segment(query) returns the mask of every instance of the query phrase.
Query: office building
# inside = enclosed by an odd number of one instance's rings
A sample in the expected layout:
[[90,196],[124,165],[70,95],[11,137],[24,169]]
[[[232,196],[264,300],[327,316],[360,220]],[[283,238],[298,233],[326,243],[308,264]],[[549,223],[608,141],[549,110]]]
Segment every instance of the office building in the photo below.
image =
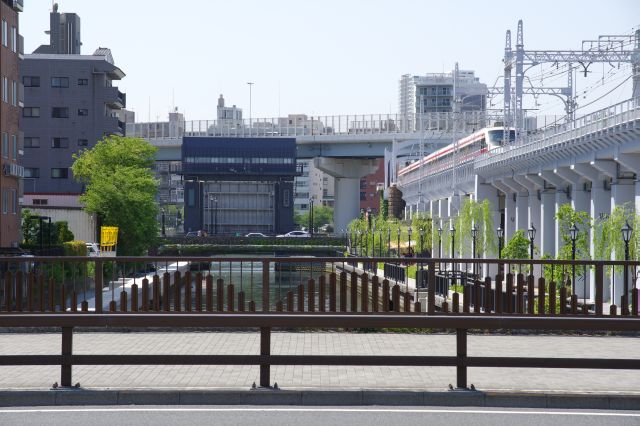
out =
[[431,73],[423,75],[416,75],[406,74],[401,76],[399,83],[399,113],[408,116],[424,113],[437,112],[452,112],[454,105],[454,84],[455,86],[455,94],[460,103],[461,111],[486,110],[486,102],[487,86],[479,81],[473,71],[458,70],[456,74],[454,70],[448,73]]
[[17,247],[21,240],[19,199],[20,193],[20,179],[22,175],[20,142],[22,137],[19,126],[20,114],[20,108],[22,104],[22,88],[20,84],[19,73],[23,45],[22,38],[19,34],[19,14],[23,9],[23,0],[0,0],[0,134],[2,170],[0,174],[0,194],[2,210],[0,216],[0,250],[13,248]]

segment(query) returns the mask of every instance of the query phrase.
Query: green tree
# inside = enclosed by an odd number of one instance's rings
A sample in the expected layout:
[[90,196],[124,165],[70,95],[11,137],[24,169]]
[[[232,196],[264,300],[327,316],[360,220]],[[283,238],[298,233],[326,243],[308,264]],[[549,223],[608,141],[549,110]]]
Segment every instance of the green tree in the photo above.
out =
[[503,249],[502,254],[502,258],[507,259],[528,259],[530,256],[530,242],[526,236],[523,230],[517,230],[512,237],[508,242]]
[[22,221],[21,225],[23,240],[23,244],[28,246],[38,244],[39,230],[38,228],[39,224],[37,218],[38,216],[33,214],[29,209],[22,209],[21,216]]
[[[482,253],[493,254],[497,254],[497,249],[495,241],[495,234],[493,226],[493,219],[491,205],[487,199],[480,203],[469,198],[465,198],[461,206],[458,217],[454,221],[456,229],[455,239],[456,252],[463,257],[472,257],[472,235],[471,231],[474,225],[478,231],[476,242],[476,257],[480,257]],[[444,233],[447,237],[448,245],[450,246],[451,233],[446,230],[443,234],[443,245],[444,243]]]
[[80,197],[87,211],[101,215],[104,226],[115,226],[119,227],[118,246],[118,255],[143,255],[150,243],[157,235],[158,230],[156,220],[158,209],[155,201],[158,184],[151,169],[154,163],[156,149],[143,139],[114,136],[109,136],[96,144],[94,148],[82,151],[79,155],[74,155],[75,162],[72,167],[74,177],[86,185],[86,192]]
[[[333,208],[326,206],[313,206],[313,225],[316,229],[321,226],[325,224],[333,224]],[[309,227],[309,218],[310,212],[304,212],[303,214],[294,214],[294,222],[298,225],[302,227]]]

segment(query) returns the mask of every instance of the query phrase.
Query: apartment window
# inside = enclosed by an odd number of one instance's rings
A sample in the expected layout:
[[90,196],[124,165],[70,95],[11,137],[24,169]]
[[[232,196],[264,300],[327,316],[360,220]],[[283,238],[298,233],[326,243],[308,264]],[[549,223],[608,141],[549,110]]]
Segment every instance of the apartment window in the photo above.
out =
[[87,147],[88,145],[88,139],[78,139],[77,145],[80,147]]
[[48,199],[33,199],[33,205],[48,205]]
[[51,80],[51,87],[54,88],[68,88],[69,86],[69,78],[67,77],[52,77]]
[[68,177],[68,168],[52,168],[51,171],[51,178],[58,179],[67,179]]
[[18,37],[17,28],[14,26],[12,26],[11,35],[11,49],[12,51],[17,53],[17,47]]
[[8,102],[8,81],[7,77],[2,77],[2,101],[9,103]]
[[11,139],[12,151],[12,158],[15,160],[19,159],[18,158],[18,148],[17,137],[16,135],[12,135]]
[[88,79],[84,78],[80,78],[79,80],[78,78],[78,85],[81,86],[87,86],[88,84]]
[[16,214],[17,212],[17,203],[18,199],[17,195],[17,191],[16,189],[12,189],[10,190],[11,194],[11,212],[12,214]]
[[[24,171],[24,178],[38,178],[40,177],[39,168],[25,168]],[[35,201],[34,199],[34,203],[35,205]]]
[[8,47],[8,26],[7,21],[3,19],[2,22],[2,45],[5,45],[3,46]]
[[9,157],[9,142],[8,135],[7,133],[3,133],[1,134],[2,144],[2,157],[7,158]]
[[2,212],[3,214],[7,214],[8,212],[8,197],[9,197],[7,189],[3,189],[2,192]]
[[40,138],[38,137],[25,137],[24,140],[24,147],[27,148],[39,148],[40,146]]
[[366,193],[367,192],[360,192],[360,199],[361,201],[365,201],[367,200]]
[[38,76],[23,76],[23,85],[26,87],[40,87],[40,77]]
[[69,139],[67,138],[57,137],[52,139],[51,148],[68,148],[69,146]]
[[88,116],[88,109],[78,109],[78,116]]
[[68,118],[69,116],[69,109],[66,107],[53,107],[52,110],[52,118]]
[[18,96],[17,83],[16,81],[12,81],[11,88],[12,86],[11,99],[11,103],[13,106],[17,106],[18,104],[18,99],[17,101]]
[[40,117],[40,108],[38,107],[27,107],[23,108],[23,117],[25,117],[30,118],[28,117],[35,118]]

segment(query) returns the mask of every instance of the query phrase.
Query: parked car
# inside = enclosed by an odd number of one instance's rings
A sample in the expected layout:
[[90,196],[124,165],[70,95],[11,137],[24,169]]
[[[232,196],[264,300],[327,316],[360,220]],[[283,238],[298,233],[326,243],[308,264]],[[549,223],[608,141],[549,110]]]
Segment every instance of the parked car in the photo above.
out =
[[265,238],[268,236],[262,233],[257,232],[253,232],[245,235],[245,237],[253,238],[254,237],[261,238]]
[[309,233],[305,231],[291,231],[287,233],[282,235],[277,235],[277,237],[289,238],[294,237],[294,238],[305,237],[310,237]]

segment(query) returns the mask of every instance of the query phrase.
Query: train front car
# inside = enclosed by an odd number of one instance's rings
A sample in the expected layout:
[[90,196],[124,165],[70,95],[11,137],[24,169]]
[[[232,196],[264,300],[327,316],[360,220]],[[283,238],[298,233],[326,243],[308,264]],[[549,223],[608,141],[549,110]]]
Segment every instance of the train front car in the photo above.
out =
[[508,133],[508,137],[509,143],[514,143],[516,134],[514,128],[510,128],[507,132],[504,127],[494,127],[492,128],[488,128],[484,130],[486,134],[487,147],[490,152],[495,150],[505,145],[506,133]]

